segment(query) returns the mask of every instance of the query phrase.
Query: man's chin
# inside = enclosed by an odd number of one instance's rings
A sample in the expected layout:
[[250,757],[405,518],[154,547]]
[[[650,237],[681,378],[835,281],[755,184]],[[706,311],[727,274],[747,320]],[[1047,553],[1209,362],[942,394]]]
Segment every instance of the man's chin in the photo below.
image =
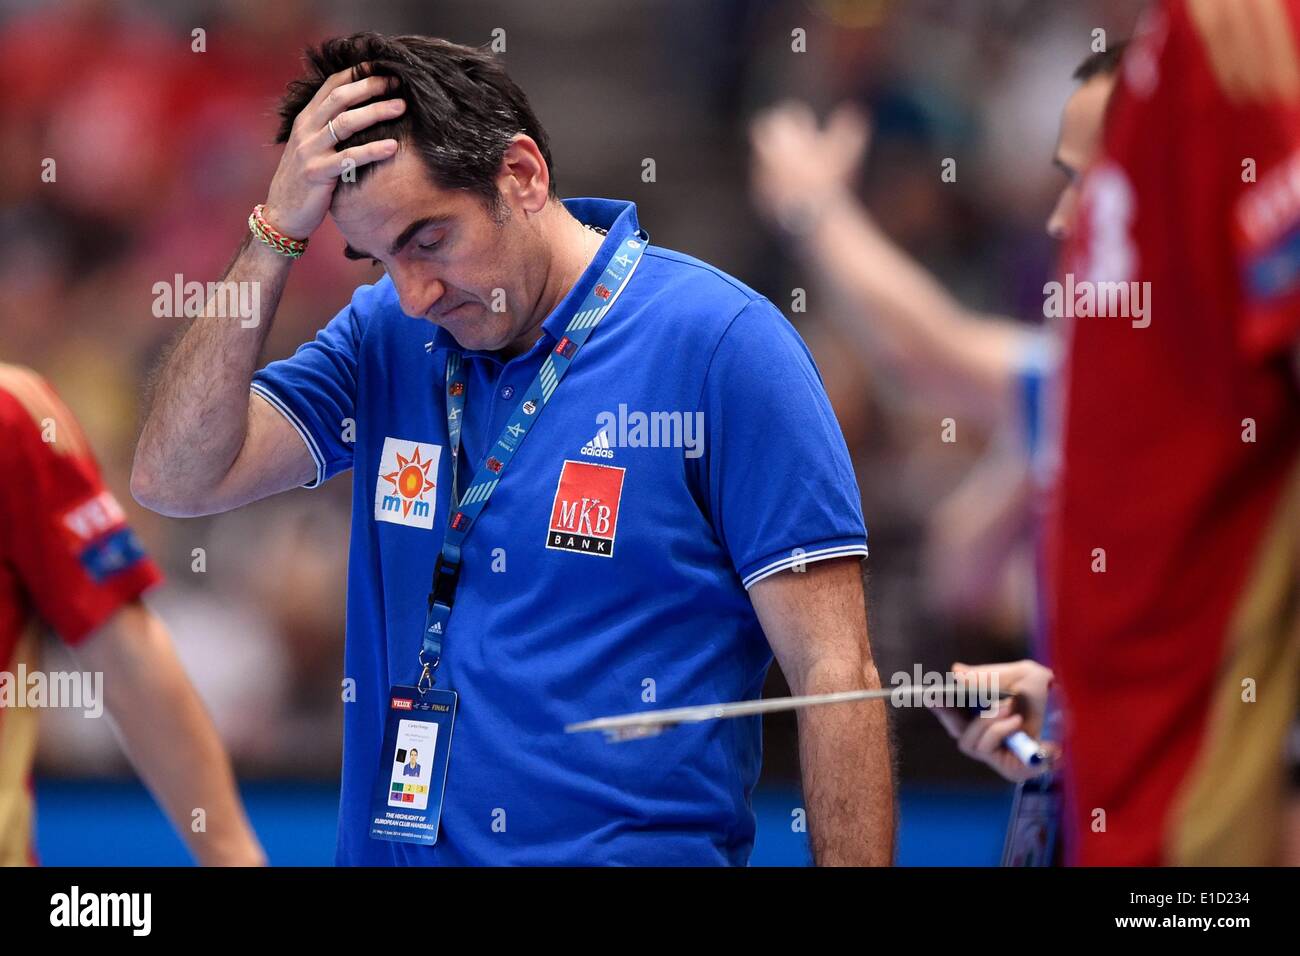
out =
[[435,323],[447,331],[462,349],[473,351],[498,351],[504,347],[506,343],[485,334],[484,330],[472,328],[458,327],[451,324]]
[[503,343],[491,336],[489,330],[482,327],[482,323],[474,318],[475,303],[466,303],[435,319],[428,320],[447,331],[461,348],[469,350],[486,351],[493,351],[502,347]]

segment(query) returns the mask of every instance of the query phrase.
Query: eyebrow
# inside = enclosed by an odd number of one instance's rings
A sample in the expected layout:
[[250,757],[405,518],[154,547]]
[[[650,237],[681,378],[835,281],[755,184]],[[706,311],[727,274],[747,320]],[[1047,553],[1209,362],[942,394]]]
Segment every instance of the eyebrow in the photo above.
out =
[[[389,256],[396,256],[409,242],[417,233],[430,225],[446,223],[450,218],[446,216],[426,216],[412,222],[402,231],[389,248]],[[378,257],[356,250],[346,243],[343,252],[346,258],[354,260],[374,260]]]

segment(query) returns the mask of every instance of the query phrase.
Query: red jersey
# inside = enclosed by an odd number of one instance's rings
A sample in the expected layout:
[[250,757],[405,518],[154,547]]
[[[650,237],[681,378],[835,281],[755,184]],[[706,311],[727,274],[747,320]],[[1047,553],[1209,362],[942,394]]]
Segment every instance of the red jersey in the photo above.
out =
[[[1274,863],[1283,797],[1283,743],[1296,706],[1300,600],[1300,402],[1292,360],[1300,343],[1300,111],[1295,100],[1266,90],[1250,100],[1221,82],[1233,69],[1201,15],[1236,16],[1250,6],[1262,11],[1268,42],[1252,49],[1257,64],[1274,56],[1283,72],[1296,71],[1300,0],[1219,6],[1166,0],[1149,11],[1142,30],[1126,53],[1108,114],[1103,153],[1085,180],[1076,232],[1065,252],[1064,273],[1076,283],[1093,282],[1094,305],[1075,313],[1067,362],[1063,457],[1050,540],[1053,661],[1067,706],[1067,850],[1078,863],[1124,865]],[[1096,315],[1105,282],[1126,283],[1130,315]]]
[[[123,606],[161,579],[157,567],[145,556],[125,520],[122,508],[103,484],[96,463],[74,418],[45,382],[32,371],[0,364],[0,666],[14,695],[20,666],[29,674],[38,669],[38,634],[44,624],[70,645],[79,644]],[[0,866],[31,862],[30,834],[32,815],[29,774],[35,750],[36,712],[29,707],[9,706],[0,695]]]

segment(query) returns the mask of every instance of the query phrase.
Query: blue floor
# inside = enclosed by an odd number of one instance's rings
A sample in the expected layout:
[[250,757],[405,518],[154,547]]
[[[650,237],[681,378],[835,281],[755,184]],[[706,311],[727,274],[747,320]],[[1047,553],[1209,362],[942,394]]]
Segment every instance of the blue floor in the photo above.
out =
[[[37,841],[42,862],[49,865],[88,866],[113,865],[185,865],[189,860],[185,850],[143,788],[133,783],[66,781],[44,781],[37,784]],[[939,791],[904,789],[901,799],[898,862],[902,865],[996,865],[999,857],[1012,791]],[[338,792],[329,785],[272,782],[246,785],[242,791],[254,826],[273,864],[314,866],[332,865]],[[754,798],[759,828],[751,864],[758,866],[805,865],[808,861],[806,835],[791,830],[791,809],[800,805],[797,791],[763,789]]]

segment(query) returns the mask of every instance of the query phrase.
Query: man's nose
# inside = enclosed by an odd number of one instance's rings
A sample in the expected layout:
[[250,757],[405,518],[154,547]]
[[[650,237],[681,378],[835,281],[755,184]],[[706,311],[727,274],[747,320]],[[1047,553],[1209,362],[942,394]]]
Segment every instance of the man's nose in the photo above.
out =
[[442,282],[434,278],[422,277],[408,273],[395,273],[393,277],[401,308],[406,315],[417,318],[426,317],[444,295],[446,288]]
[[1053,240],[1062,240],[1068,237],[1071,227],[1077,202],[1076,189],[1071,185],[1062,192],[1046,224],[1046,231]]
[[1062,240],[1065,235],[1065,227],[1064,218],[1061,214],[1059,208],[1054,209],[1046,223],[1046,231],[1049,237],[1054,240]]

